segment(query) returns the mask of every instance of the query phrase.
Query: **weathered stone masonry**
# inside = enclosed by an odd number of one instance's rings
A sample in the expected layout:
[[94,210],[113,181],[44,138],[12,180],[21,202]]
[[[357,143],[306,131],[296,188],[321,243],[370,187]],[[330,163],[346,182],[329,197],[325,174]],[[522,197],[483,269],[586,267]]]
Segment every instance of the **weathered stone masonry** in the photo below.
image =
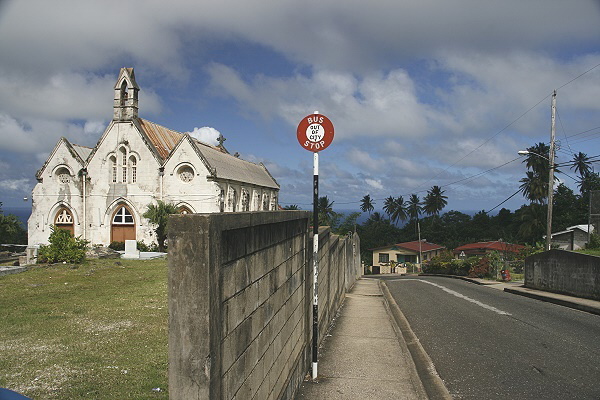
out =
[[[312,331],[312,250],[308,211],[284,211],[174,216],[170,219],[169,293],[169,390],[171,399],[292,399],[310,365],[310,347]],[[342,238],[331,234],[328,228],[320,228],[319,314],[320,340],[325,337],[326,331],[343,300],[344,294],[360,273],[359,240],[357,235]]]

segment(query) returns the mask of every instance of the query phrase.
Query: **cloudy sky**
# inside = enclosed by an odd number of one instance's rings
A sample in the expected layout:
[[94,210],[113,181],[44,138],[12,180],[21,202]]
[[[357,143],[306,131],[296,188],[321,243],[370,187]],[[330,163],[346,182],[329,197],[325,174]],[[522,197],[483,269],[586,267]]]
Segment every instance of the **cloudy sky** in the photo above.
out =
[[[94,146],[112,116],[113,89],[120,67],[134,67],[140,90],[140,113],[142,117],[181,132],[191,132],[210,142],[221,132],[227,139],[225,146],[248,160],[265,163],[281,186],[280,203],[311,209],[312,154],[299,146],[295,129],[302,118],[316,110],[330,117],[335,127],[335,141],[320,155],[320,192],[335,201],[336,209],[358,209],[362,196],[370,194],[381,208],[384,197],[418,193],[422,198],[429,187],[440,184],[449,198],[448,210],[488,210],[515,193],[526,170],[516,152],[550,137],[550,104],[552,91],[557,88],[557,138],[561,141],[558,162],[569,160],[575,151],[600,156],[600,1],[528,0],[483,1],[479,0],[374,0],[369,2],[349,0],[312,0],[128,1],[0,0],[0,200],[7,206],[23,206],[23,196],[30,196],[35,174],[62,135],[77,144]],[[504,205],[513,210],[525,202],[520,194]],[[563,175],[565,183],[576,189],[574,181]]]

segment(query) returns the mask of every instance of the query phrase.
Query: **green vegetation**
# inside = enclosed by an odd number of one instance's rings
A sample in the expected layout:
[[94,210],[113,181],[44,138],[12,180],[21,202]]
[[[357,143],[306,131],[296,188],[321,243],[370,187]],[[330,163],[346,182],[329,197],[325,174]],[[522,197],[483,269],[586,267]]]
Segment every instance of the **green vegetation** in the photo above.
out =
[[0,332],[0,387],[9,388],[35,399],[167,399],[167,264],[165,258],[156,260],[101,260],[89,261],[77,266],[65,264],[35,267],[27,272],[0,277],[0,318],[3,322]]
[[49,245],[41,245],[39,249],[38,258],[39,262],[46,263],[68,262],[71,263],[82,263],[85,259],[85,252],[89,242],[80,238],[81,237],[74,238],[69,231],[52,226],[51,229],[52,231],[49,237]]
[[160,200],[158,200],[156,205],[152,204],[148,204],[148,210],[143,215],[143,217],[148,219],[152,224],[155,224],[154,232],[155,232],[158,244],[158,249],[161,253],[165,251],[165,240],[167,239],[168,219],[169,215],[179,213],[175,205],[170,203],[166,203]]
[[27,231],[23,226],[20,220],[16,216],[12,214],[4,215],[2,208],[2,202],[0,202],[0,243],[5,244],[27,244]]

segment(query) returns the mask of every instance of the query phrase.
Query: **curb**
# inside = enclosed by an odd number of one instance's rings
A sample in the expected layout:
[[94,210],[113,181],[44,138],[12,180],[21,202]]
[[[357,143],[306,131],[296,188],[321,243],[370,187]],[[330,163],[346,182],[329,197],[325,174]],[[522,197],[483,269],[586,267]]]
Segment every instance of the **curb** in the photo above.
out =
[[0,270],[0,276],[18,273],[27,271],[29,267],[25,266],[21,266],[23,267],[1,267]]
[[436,399],[451,400],[452,398],[443,381],[439,376],[432,361],[420,342],[412,330],[408,321],[393,298],[385,282],[379,279],[379,282],[384,299],[393,318],[403,337],[407,347],[412,357],[418,375],[429,399]]
[[600,315],[600,309],[596,307],[589,306],[575,302],[570,301],[565,299],[561,299],[557,298],[517,289],[509,288],[504,288],[505,292],[531,298],[542,301],[548,302],[566,307],[571,308],[590,313],[597,315]]

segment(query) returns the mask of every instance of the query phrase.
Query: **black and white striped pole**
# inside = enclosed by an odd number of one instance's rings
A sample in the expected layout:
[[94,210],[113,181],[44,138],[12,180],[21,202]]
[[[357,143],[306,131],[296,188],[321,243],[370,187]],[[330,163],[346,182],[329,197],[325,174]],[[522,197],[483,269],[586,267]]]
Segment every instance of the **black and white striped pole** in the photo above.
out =
[[312,330],[312,379],[315,380],[318,374],[318,269],[319,268],[318,255],[319,244],[318,235],[319,224],[318,217],[318,199],[319,161],[318,152],[328,147],[332,142],[334,135],[334,130],[333,125],[327,117],[316,112],[303,118],[298,126],[297,133],[297,137],[301,146],[307,150],[313,152],[313,250],[313,311],[312,319],[313,323]]

